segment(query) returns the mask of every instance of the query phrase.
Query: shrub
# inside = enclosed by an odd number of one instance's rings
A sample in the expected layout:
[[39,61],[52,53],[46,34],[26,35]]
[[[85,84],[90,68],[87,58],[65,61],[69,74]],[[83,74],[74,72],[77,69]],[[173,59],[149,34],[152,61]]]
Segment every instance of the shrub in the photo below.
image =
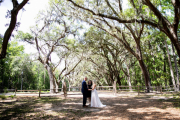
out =
[[4,95],[0,95],[1,100],[2,99],[5,99],[8,98]]
[[12,95],[8,97],[14,98],[16,96]]

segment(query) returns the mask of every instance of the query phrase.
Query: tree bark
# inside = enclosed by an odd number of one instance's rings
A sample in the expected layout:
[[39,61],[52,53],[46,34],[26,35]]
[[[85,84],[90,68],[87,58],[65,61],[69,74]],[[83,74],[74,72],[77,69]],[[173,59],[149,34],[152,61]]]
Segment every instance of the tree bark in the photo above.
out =
[[121,81],[122,77],[121,79],[118,75],[117,78],[117,82],[119,85],[120,87],[121,85]]
[[[164,59],[164,74],[165,76],[166,74],[166,56],[165,49],[163,49]],[[166,76],[165,77],[165,84],[167,90],[167,80]]]
[[3,89],[3,82],[4,70],[3,61],[4,60],[0,59],[0,78],[2,81],[0,84],[0,89]]
[[150,92],[150,78],[149,73],[146,66],[145,65],[143,61],[144,60],[138,60],[138,61],[140,65],[140,67],[143,73],[144,78],[147,91],[145,92]]
[[175,52],[173,44],[170,45],[172,45],[173,55],[174,60],[175,64],[176,77],[177,81],[176,79],[177,85],[177,91],[179,91],[179,74],[177,64],[176,55],[175,57]]
[[162,25],[163,26],[158,28],[167,35],[175,47],[180,58],[180,43],[178,41],[177,33],[179,21],[180,7],[179,8],[180,4],[180,1],[178,0],[172,0],[172,4],[174,8],[174,20],[173,24],[170,23],[156,7],[152,4],[150,0],[144,0],[146,4],[151,10],[152,11],[153,11],[155,16],[157,16],[157,17],[162,24]]
[[12,0],[13,5],[13,9],[11,11],[11,19],[10,24],[4,35],[2,46],[2,47],[0,51],[0,59],[1,59],[5,58],[8,44],[9,40],[14,29],[16,25],[17,20],[17,16],[20,9],[21,10],[23,7],[29,0],[24,0],[20,3],[22,4],[18,4],[17,0]]
[[[171,35],[170,32],[169,34],[167,30],[167,35],[175,47],[177,51],[178,56],[180,57],[180,43],[178,41],[177,31],[175,32],[173,28],[169,31],[171,31]],[[180,59],[179,61],[179,66],[180,64]]]
[[138,61],[142,72],[144,77],[146,89],[146,92],[150,92],[150,86],[151,86],[149,73],[145,64],[143,60],[142,55],[140,44],[140,40],[137,41],[136,39],[136,49],[138,56],[139,57],[136,57]]
[[[59,84],[58,85],[56,81],[55,84],[55,92],[57,93],[58,92]],[[54,78],[54,80],[55,80],[55,79]]]
[[53,75],[53,72],[50,66],[47,66],[46,69],[47,69],[50,82],[50,93],[55,93],[55,83]]
[[64,96],[66,99],[67,93],[67,86],[65,80],[63,80],[63,88]]
[[169,51],[166,40],[165,39],[165,43],[167,51],[168,58],[170,69],[171,76],[173,85],[174,87],[175,92],[176,90],[176,86],[175,82],[174,75],[172,67],[171,60],[170,56]]
[[127,78],[127,82],[129,86],[129,90],[132,91],[131,82],[130,73],[129,69],[129,65],[125,65],[127,66],[127,71],[128,75]]
[[61,88],[61,92],[63,92],[63,79],[61,82],[62,83],[61,86],[62,84]]

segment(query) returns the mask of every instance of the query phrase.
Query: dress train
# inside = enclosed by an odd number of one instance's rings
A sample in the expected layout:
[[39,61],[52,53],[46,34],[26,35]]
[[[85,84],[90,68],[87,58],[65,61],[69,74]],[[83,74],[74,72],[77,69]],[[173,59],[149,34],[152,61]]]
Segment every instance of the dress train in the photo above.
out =
[[96,90],[97,89],[95,89],[91,91],[91,107],[105,107],[107,105],[103,105],[100,100],[98,96],[98,94]]

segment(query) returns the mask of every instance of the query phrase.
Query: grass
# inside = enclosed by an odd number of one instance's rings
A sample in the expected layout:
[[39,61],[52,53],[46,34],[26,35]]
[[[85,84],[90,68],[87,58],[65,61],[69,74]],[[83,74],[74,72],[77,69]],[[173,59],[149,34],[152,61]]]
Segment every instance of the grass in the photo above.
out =
[[15,96],[15,95],[11,95],[7,97],[14,98]]
[[6,99],[8,97],[4,95],[0,95],[1,100],[2,99]]
[[4,95],[0,95],[0,98],[4,100],[8,98],[9,97],[13,99],[15,96],[16,95],[13,95],[7,96],[3,94]]

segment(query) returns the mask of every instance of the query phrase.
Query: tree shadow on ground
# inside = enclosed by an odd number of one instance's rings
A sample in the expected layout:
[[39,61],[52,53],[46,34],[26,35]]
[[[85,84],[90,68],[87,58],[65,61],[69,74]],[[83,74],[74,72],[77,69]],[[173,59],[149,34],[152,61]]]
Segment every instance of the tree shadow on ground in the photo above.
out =
[[[82,96],[78,97],[73,97],[75,96],[65,98],[62,96],[57,96],[55,97],[44,97],[38,98],[32,97],[24,98],[20,98],[13,102],[0,102],[0,119],[4,120],[5,119],[61,119],[180,119],[180,110],[178,109],[174,109],[173,102],[177,102],[179,101],[169,99],[165,101],[166,100],[162,100],[154,99],[150,97],[100,97],[101,100],[103,104],[107,105],[106,107],[102,108],[83,108],[82,105]],[[169,110],[169,108],[172,108],[172,111]]]
[[[152,99],[148,99],[142,98],[144,99],[130,98],[115,98],[110,100],[112,101],[110,102],[105,103],[109,106],[111,106],[108,111],[110,112],[106,114],[104,114],[105,117],[109,117],[110,115],[113,119],[113,117],[130,119],[163,119],[167,119],[167,117],[169,117],[175,119],[179,119],[180,117],[178,114],[176,117],[176,115],[164,110],[164,104],[160,101]],[[108,99],[106,98],[104,99],[101,100],[108,101]],[[96,115],[98,114],[97,112]],[[100,113],[99,115],[101,115]]]
[[180,98],[169,98],[171,99],[163,100],[165,99],[160,100],[161,102],[168,103],[172,103],[173,107],[178,108],[180,108]]
[[[17,100],[10,102],[9,99],[7,103],[6,101],[8,100],[3,100],[3,102],[0,102],[0,118],[1,120],[18,119],[48,119],[50,118],[57,119],[60,117],[51,115],[45,114],[40,109],[44,103],[50,101],[50,102],[52,101],[48,99],[50,98],[45,98],[48,100],[40,101],[42,100],[36,97],[19,97]],[[38,105],[39,104],[41,105]]]
[[[0,110],[1,108],[0,113],[0,117],[2,120],[14,118],[20,118],[22,114],[24,114],[28,112],[33,112],[31,108],[32,107],[28,107],[33,104],[34,104],[34,103],[27,100],[20,100],[22,101],[17,100],[16,101],[8,102],[0,102],[0,107],[1,105]],[[19,104],[16,104],[17,103]]]
[[[55,111],[61,112],[66,111],[66,115],[62,118],[67,119],[74,119],[72,118],[79,119],[77,118],[86,119],[101,119],[99,118],[106,119],[110,119],[114,118],[123,119],[180,119],[180,111],[178,110],[174,110],[178,113],[176,114],[175,114],[165,109],[169,107],[169,105],[157,99],[153,99],[150,97],[139,97],[141,98],[135,97],[129,97],[123,98],[119,97],[113,98],[100,98],[103,104],[107,105],[107,107],[103,108],[82,108],[82,97],[76,98],[71,97],[73,98],[68,98],[67,101],[59,103],[60,104],[53,104],[52,102],[52,109]],[[54,108],[58,108],[59,107],[62,109],[60,110]]]

